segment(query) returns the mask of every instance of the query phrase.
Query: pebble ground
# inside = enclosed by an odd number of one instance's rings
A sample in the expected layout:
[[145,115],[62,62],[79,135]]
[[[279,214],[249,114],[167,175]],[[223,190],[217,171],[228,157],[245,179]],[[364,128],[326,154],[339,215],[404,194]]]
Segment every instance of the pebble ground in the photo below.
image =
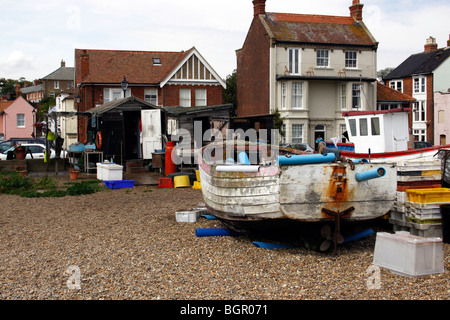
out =
[[[375,240],[375,235],[338,246],[337,255],[308,250],[304,247],[274,250],[259,248],[247,237],[196,237],[196,228],[224,227],[219,221],[200,218],[194,223],[178,223],[175,218],[175,212],[196,208],[202,201],[201,190],[186,188],[168,189],[146,186],[137,186],[131,189],[104,190],[91,195],[57,198],[24,198],[8,195],[0,195],[0,300],[228,300],[448,300],[450,293],[450,277],[448,272],[417,277],[406,277],[381,268],[378,283],[373,281],[375,274],[371,272]],[[445,270],[450,269],[450,244],[443,244]]]

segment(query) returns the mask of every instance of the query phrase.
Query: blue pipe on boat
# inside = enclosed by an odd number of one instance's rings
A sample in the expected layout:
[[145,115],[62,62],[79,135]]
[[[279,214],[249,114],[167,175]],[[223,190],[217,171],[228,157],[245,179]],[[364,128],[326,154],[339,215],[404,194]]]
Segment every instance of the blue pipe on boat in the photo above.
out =
[[362,231],[346,237],[344,237],[344,243],[359,239],[365,237],[369,236],[374,234],[374,231],[372,229],[368,229],[363,231]]
[[357,173],[356,176],[356,180],[359,182],[366,181],[368,180],[377,178],[382,177],[386,174],[386,170],[384,168],[380,167],[375,169],[374,169],[363,172]]
[[240,152],[242,153],[239,153],[238,158],[239,163],[244,164],[245,164],[249,165],[250,163],[248,155],[244,152]]
[[207,228],[203,229],[199,228],[201,229],[196,229],[196,236],[199,237],[219,236],[238,236],[239,234],[229,229],[223,228]]
[[352,162],[355,163],[368,163],[368,160],[364,158],[360,159],[352,159]]
[[304,164],[310,164],[319,163],[334,162],[337,156],[333,153],[328,153],[326,154],[310,154],[302,155],[284,156],[280,156],[278,157],[278,161],[279,165],[283,165]]

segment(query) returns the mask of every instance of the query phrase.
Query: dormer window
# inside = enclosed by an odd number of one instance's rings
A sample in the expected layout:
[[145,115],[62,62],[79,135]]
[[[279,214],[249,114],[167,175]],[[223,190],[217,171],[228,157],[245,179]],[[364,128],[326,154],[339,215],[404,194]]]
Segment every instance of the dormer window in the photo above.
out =
[[156,59],[154,56],[153,60],[153,64],[156,65],[161,65],[161,59],[156,57]]

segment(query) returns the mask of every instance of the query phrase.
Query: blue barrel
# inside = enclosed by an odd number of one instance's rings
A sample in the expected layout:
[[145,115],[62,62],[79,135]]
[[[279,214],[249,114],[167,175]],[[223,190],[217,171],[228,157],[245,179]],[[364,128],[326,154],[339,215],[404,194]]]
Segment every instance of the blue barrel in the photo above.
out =
[[384,168],[380,167],[375,169],[374,169],[363,172],[357,173],[356,176],[356,180],[359,182],[365,181],[381,177],[385,175],[386,174],[386,170]]
[[325,163],[330,162],[334,162],[336,158],[335,154],[333,153],[328,153],[326,154],[311,154],[301,155],[283,156],[279,156],[278,161],[279,165],[287,165],[304,164]]

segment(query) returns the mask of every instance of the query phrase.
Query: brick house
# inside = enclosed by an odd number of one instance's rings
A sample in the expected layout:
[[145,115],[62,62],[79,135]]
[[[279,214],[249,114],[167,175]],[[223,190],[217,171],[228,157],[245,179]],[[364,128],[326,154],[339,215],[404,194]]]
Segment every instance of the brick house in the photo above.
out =
[[305,142],[313,145],[315,140],[319,135],[326,139],[342,135],[345,130],[345,122],[341,113],[347,110],[375,110],[377,85],[376,76],[377,42],[362,21],[362,4],[357,0],[353,0],[349,16],[332,16],[285,13],[270,13],[265,11],[265,0],[254,0],[254,17],[242,48],[237,51],[237,117],[273,114],[277,109],[284,120],[285,142]]
[[[190,107],[197,106],[218,105],[222,104],[222,96],[225,83],[198,51],[195,47],[187,51],[175,52],[136,51],[98,50],[75,49],[75,80],[77,92],[81,99],[76,105],[77,111],[82,112],[116,99],[124,98],[124,92],[121,87],[121,83],[125,78],[128,83],[128,87],[125,93],[126,97],[133,96],[159,107],[178,106]],[[86,141],[87,119],[79,116],[78,127],[78,139],[82,142]]]
[[66,67],[65,63],[62,59],[61,65],[58,69],[46,76],[41,79],[42,80],[43,98],[52,97],[56,97],[62,92],[72,88],[74,85],[74,67]]
[[[436,105],[435,98],[435,93],[439,92],[444,93],[450,89],[450,51],[450,39],[447,43],[447,47],[442,48],[438,48],[435,38],[431,37],[427,39],[423,52],[414,54],[409,57],[390,73],[384,77],[384,81],[388,86],[415,98],[418,102],[414,105],[412,125],[414,140],[419,141],[427,141],[437,145],[445,138],[440,136],[446,133],[435,132],[435,119],[439,119],[435,109]],[[443,120],[446,117],[441,114]]]
[[21,90],[23,95],[24,95],[26,100],[33,103],[37,103],[44,98],[44,95],[43,84],[41,84],[39,80],[35,80],[33,86],[29,86],[25,85]]

